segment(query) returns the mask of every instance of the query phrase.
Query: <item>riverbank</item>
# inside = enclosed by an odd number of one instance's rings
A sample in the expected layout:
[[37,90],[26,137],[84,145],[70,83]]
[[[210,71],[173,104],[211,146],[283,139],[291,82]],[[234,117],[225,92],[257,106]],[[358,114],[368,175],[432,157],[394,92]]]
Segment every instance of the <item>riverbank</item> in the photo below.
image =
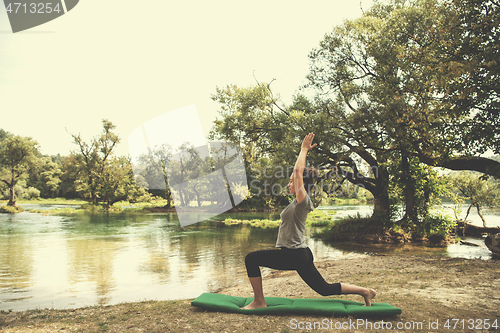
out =
[[[243,332],[247,331],[264,332],[312,332],[293,328],[291,321],[304,323],[327,322],[334,326],[330,329],[321,329],[317,331],[335,331],[335,324],[363,319],[372,323],[383,321],[392,323],[394,329],[399,325],[406,325],[406,329],[392,331],[408,332],[493,331],[500,330],[500,297],[498,293],[500,286],[500,260],[470,260],[439,257],[393,256],[361,256],[350,259],[324,261],[316,264],[320,272],[327,281],[345,282],[376,289],[378,293],[375,302],[387,302],[402,309],[403,314],[392,317],[369,318],[280,315],[253,316],[205,311],[191,306],[191,300],[167,301],[152,301],[64,310],[41,309],[17,312],[0,312],[0,331],[5,332],[166,332]],[[295,272],[265,270],[264,275],[264,289],[267,296],[298,298],[321,298],[306,285]],[[251,295],[251,287],[247,282],[217,291],[225,294],[247,297]],[[361,301],[358,295],[340,295],[333,298]],[[371,330],[361,327],[343,331],[372,332],[381,331],[376,329]],[[471,319],[475,319],[472,330],[468,328]],[[490,326],[496,321],[499,329],[495,330]],[[449,318],[450,328],[444,327]],[[489,331],[484,325],[490,325]]]

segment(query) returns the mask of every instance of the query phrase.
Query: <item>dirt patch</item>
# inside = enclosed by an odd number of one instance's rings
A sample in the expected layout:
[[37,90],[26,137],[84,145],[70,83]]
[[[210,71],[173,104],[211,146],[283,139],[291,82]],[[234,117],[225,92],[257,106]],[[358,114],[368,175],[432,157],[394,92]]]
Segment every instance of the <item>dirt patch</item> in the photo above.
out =
[[[190,306],[191,300],[144,302],[66,310],[35,310],[19,312],[0,312],[0,331],[5,332],[197,332],[313,332],[317,331],[372,332],[382,331],[381,323],[392,324],[392,331],[405,332],[447,332],[454,331],[477,332],[500,331],[493,328],[484,328],[496,322],[500,328],[500,260],[471,260],[434,257],[399,256],[365,256],[351,259],[334,260],[317,263],[317,267],[327,281],[349,283],[374,288],[378,292],[375,302],[388,302],[404,310],[400,316],[373,318],[279,315],[252,316],[206,311]],[[277,271],[269,271],[264,277],[264,289],[266,296],[301,298],[321,298],[305,284],[295,272]],[[218,291],[225,294],[247,297],[251,296],[251,286],[246,283]],[[355,295],[340,295],[333,298],[361,301],[360,297]],[[354,328],[346,326],[342,329],[339,325],[350,323],[365,324]],[[449,322],[450,327],[445,327],[447,320],[457,319]],[[485,319],[490,319],[486,326]]]

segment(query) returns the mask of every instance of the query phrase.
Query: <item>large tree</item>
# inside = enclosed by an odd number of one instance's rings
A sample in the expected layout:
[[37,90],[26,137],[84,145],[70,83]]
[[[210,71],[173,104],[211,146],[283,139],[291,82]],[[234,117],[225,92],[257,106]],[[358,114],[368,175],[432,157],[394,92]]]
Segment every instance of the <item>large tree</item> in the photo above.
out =
[[[345,135],[358,139],[364,149],[379,154],[385,153],[400,161],[400,182],[404,185],[407,217],[417,221],[417,212],[415,201],[417,175],[412,174],[411,162],[413,157],[429,165],[461,170],[474,170],[500,177],[500,164],[493,160],[482,157],[477,154],[494,148],[494,128],[474,115],[480,114],[471,103],[467,107],[450,97],[450,89],[461,96],[462,92],[455,92],[465,85],[452,84],[465,76],[466,68],[458,75],[442,75],[439,69],[453,64],[442,48],[456,42],[442,31],[452,29],[446,24],[451,20],[459,20],[462,13],[451,10],[449,2],[429,0],[395,0],[376,4],[365,16],[334,28],[311,54],[311,70],[308,77],[310,86],[318,90],[318,99],[324,101],[324,112],[336,115],[333,126],[357,128],[355,136],[345,130]],[[477,134],[480,129],[489,133],[485,139]],[[457,38],[465,38],[466,33],[452,35]]]
[[170,208],[172,205],[173,199],[167,177],[166,168],[170,165],[173,153],[172,147],[166,143],[158,146],[153,147],[148,153],[140,155],[136,160],[132,161],[135,171],[135,182],[143,188],[147,188],[152,193],[163,197],[168,200],[164,208]]
[[216,93],[212,96],[213,100],[219,102],[221,119],[216,120],[210,138],[214,140],[228,141],[239,145],[242,152],[250,188],[250,194],[265,199],[265,205],[269,208],[283,200],[280,189],[284,188],[288,182],[286,172],[287,165],[293,165],[292,159],[296,159],[297,149],[300,145],[299,139],[294,137],[297,132],[297,127],[292,125],[293,121],[290,117],[289,112],[277,107],[278,98],[274,97],[266,84],[259,84],[245,88],[232,84],[225,87],[216,89]]
[[78,145],[79,151],[73,153],[78,161],[78,170],[77,189],[90,199],[91,203],[95,205],[99,202],[99,192],[102,186],[102,179],[105,175],[106,169],[109,164],[108,161],[111,157],[114,148],[120,140],[118,136],[112,131],[116,126],[107,120],[102,120],[103,130],[101,135],[92,139],[89,144],[83,140],[80,135],[72,135],[74,143]]
[[46,156],[39,159],[37,165],[36,172],[37,170],[37,179],[36,186],[41,192],[42,197],[50,198],[54,198],[54,197],[58,191],[61,181],[60,177],[63,173],[61,169],[59,164],[52,162],[51,158]]
[[35,161],[38,154],[38,143],[29,137],[23,137],[15,135],[9,135],[2,140],[0,147],[0,179],[7,187],[9,191],[9,200],[8,205],[15,207],[17,199],[14,188],[19,181],[25,179],[29,176],[28,173],[30,168]]
[[[316,164],[329,168],[342,179],[364,187],[375,195],[375,213],[389,212],[388,184],[389,176],[387,165],[397,160],[399,178],[391,180],[400,182],[403,189],[407,218],[416,222],[419,218],[418,189],[420,184],[419,163],[459,170],[474,170],[498,177],[500,173],[500,162],[478,155],[489,149],[494,149],[498,130],[483,120],[494,111],[480,111],[480,106],[486,103],[494,105],[485,95],[474,103],[462,103],[452,96],[462,96],[468,85],[462,82],[469,75],[480,81],[492,66],[479,66],[483,74],[469,73],[474,69],[468,68],[443,76],[441,68],[453,69],[457,61],[450,57],[450,50],[471,35],[465,22],[466,10],[454,10],[458,2],[431,0],[394,0],[376,4],[360,19],[346,21],[333,29],[310,55],[311,62],[308,87],[316,92],[316,98],[296,97],[292,106],[278,107],[266,84],[244,89],[234,86],[218,89],[214,99],[220,102],[223,119],[216,122],[216,131],[226,138],[242,144],[247,157],[261,156],[288,161],[293,160],[293,147],[300,136],[312,130],[320,141],[315,153],[310,156]],[[495,40],[498,31],[492,28],[493,33],[483,35],[483,45],[495,49],[490,40]],[[472,28],[484,17],[477,14]],[[458,22],[451,28],[448,22]],[[481,130],[488,133],[481,138]],[[495,21],[491,14],[487,20]]]
[[99,198],[103,203],[105,208],[109,210],[113,204],[119,201],[124,201],[132,198],[131,194],[137,192],[137,186],[134,181],[131,163],[126,157],[116,157],[112,156],[107,162],[107,165],[102,176],[100,181]]
[[[329,106],[325,101],[313,102],[301,95],[295,96],[293,103],[287,107],[278,106],[279,102],[272,94],[268,85],[258,84],[248,88],[240,88],[234,85],[218,89],[213,99],[221,103],[221,111],[222,119],[215,122],[214,132],[222,138],[242,145],[246,162],[252,167],[247,171],[251,178],[255,177],[255,171],[265,179],[261,179],[269,188],[256,187],[260,194],[277,195],[272,187],[287,181],[289,167],[293,165],[300,142],[304,135],[311,131],[315,131],[318,147],[309,155],[308,163],[321,171],[317,186],[331,194],[346,180],[352,183],[365,188],[373,194],[375,202],[374,214],[389,215],[390,209],[388,191],[387,154],[375,151],[368,151],[358,140],[364,140],[364,126],[360,123],[355,124],[339,112],[341,106],[337,104]],[[254,178],[251,183],[253,189]]]

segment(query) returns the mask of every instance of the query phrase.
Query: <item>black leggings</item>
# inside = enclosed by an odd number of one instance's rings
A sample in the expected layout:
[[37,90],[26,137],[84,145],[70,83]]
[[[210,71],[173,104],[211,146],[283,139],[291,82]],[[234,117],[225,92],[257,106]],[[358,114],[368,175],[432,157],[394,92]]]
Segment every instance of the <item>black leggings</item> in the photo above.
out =
[[274,250],[261,250],[249,253],[246,257],[245,261],[248,277],[261,277],[260,266],[280,270],[296,270],[302,279],[316,292],[323,296],[337,295],[341,294],[341,283],[330,284],[326,282],[316,268],[313,262],[313,254],[309,248],[289,249],[283,248]]

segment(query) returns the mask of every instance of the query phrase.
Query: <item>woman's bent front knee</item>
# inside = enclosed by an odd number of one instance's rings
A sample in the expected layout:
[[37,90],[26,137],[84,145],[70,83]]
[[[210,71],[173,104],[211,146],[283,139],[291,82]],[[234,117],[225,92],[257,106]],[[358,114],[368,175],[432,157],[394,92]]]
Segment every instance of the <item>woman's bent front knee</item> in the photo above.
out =
[[247,276],[250,277],[260,277],[261,275],[258,259],[259,256],[257,252],[250,252],[245,258],[245,264],[247,272]]

